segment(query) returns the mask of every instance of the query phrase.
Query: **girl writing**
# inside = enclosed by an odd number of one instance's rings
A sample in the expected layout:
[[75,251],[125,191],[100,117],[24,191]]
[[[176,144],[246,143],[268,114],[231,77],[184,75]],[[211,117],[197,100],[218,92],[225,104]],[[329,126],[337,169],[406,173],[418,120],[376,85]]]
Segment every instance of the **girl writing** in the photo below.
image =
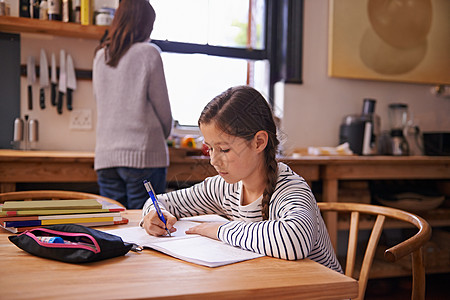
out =
[[[293,172],[286,164],[276,161],[278,141],[276,127],[270,106],[259,92],[249,86],[237,86],[229,89],[215,98],[204,108],[198,122],[210,155],[210,162],[219,174],[206,179],[202,182],[191,187],[158,196],[167,222],[167,228],[172,232],[176,230],[173,226],[178,218],[206,214],[218,214],[231,221],[222,223],[204,223],[189,229],[186,234],[198,234],[220,240],[231,245],[262,254],[288,260],[296,260],[306,258],[316,261],[338,272],[343,272],[331,244],[327,230],[310,188],[302,177]],[[158,218],[152,204],[152,200],[148,200],[144,206],[142,225],[149,234],[158,236],[166,234],[164,223]]]

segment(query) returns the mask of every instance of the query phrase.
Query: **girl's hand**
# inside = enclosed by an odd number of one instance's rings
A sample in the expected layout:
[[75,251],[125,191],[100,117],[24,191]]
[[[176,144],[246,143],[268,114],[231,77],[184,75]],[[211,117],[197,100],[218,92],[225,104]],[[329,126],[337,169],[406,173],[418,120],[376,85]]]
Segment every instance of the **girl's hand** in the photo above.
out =
[[218,230],[221,225],[225,224],[225,222],[206,222],[190,228],[185,232],[188,234],[197,234],[208,237],[214,239],[219,240],[217,234],[218,234]]
[[[164,222],[159,219],[157,212],[153,209],[144,217],[143,222],[143,226],[147,233],[154,236],[162,236],[167,234],[167,231],[165,229]],[[166,223],[167,228],[171,233],[176,231],[176,228],[174,226],[177,220],[173,215],[166,211],[162,211],[167,224]]]

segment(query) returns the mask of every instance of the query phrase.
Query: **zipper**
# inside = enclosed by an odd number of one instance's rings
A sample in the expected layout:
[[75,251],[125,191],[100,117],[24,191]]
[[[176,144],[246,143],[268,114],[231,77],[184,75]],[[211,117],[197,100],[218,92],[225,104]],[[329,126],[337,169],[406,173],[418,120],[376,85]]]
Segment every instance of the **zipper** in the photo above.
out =
[[[44,247],[55,248],[66,248],[82,249],[94,252],[95,253],[100,253],[100,247],[97,241],[91,235],[84,233],[74,233],[58,231],[53,230],[44,228],[39,228],[37,229],[28,230],[23,233],[31,238],[35,241],[40,245]],[[71,238],[73,239],[78,238],[87,238],[89,241],[89,243],[67,240],[64,241],[64,243],[51,243],[40,241],[38,237],[34,234],[37,232],[43,232],[57,236]]]

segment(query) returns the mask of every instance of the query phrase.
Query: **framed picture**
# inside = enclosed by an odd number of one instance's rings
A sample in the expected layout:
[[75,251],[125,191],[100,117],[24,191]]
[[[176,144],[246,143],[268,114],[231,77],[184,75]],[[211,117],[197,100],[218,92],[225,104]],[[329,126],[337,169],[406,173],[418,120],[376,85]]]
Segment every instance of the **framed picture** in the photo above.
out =
[[347,78],[392,81],[439,85],[450,84],[450,1],[445,0],[330,0],[329,39],[329,53],[328,70],[329,76]]

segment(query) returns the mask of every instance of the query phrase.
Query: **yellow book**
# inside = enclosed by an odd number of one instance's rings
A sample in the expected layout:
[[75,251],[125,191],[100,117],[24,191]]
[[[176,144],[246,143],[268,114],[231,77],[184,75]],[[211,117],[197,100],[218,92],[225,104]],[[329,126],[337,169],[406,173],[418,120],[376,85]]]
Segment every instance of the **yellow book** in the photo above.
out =
[[48,225],[63,224],[74,223],[78,224],[94,222],[99,222],[116,221],[120,221],[123,219],[120,217],[99,217],[95,218],[81,218],[61,219],[45,220],[41,220],[41,225]]
[[82,25],[92,25],[93,23],[93,12],[94,8],[93,3],[94,5],[94,0],[81,0],[80,5],[80,20]]
[[22,211],[37,210],[41,209],[45,210],[60,209],[101,209],[103,205],[95,199],[75,199],[73,200],[46,200],[24,201],[7,201],[3,204],[2,211]]
[[[116,212],[125,211],[124,207],[116,204],[100,200],[96,201],[101,204],[100,208],[92,207],[93,208],[86,207],[80,208],[81,203],[80,200],[75,200],[77,207],[73,208],[63,207],[59,208],[53,207],[51,209],[45,206],[41,208],[37,208],[33,209],[29,208],[26,210],[18,209],[20,210],[5,210],[2,204],[0,204],[0,217],[32,216],[57,215],[75,214],[90,213],[99,213]],[[56,202],[60,202],[65,200],[51,200],[56,206]],[[38,202],[42,200],[37,200],[35,201],[26,201],[29,202]]]

